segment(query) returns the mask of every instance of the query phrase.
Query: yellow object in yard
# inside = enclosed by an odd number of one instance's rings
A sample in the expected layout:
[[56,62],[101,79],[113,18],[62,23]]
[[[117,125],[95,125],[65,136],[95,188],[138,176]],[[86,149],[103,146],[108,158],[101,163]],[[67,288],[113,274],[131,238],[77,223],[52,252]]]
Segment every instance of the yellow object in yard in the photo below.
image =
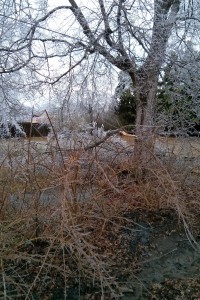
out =
[[119,131],[119,134],[123,136],[125,136],[137,138],[137,136],[133,134],[128,133],[124,131]]

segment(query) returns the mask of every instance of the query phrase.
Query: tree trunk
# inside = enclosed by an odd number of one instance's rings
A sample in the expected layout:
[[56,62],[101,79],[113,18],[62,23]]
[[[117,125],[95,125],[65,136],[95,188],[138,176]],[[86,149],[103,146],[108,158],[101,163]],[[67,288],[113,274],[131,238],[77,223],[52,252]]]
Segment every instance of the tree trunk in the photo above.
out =
[[154,122],[154,111],[156,99],[156,95],[158,82],[158,75],[151,72],[149,72],[148,76],[144,76],[144,74],[140,74],[137,81],[136,86],[136,102],[137,100],[136,109],[136,130],[137,140],[135,146],[135,155],[145,164],[151,159],[154,149],[154,140],[155,136],[154,135],[155,131]]

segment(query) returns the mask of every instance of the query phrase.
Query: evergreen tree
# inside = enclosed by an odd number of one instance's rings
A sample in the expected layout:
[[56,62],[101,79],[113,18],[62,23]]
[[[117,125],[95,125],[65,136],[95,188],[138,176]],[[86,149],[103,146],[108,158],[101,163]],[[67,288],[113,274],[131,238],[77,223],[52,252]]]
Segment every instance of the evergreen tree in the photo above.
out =
[[115,111],[119,118],[120,122],[122,125],[126,125],[135,124],[136,118],[136,103],[134,95],[131,93],[130,89],[128,89],[123,92],[119,99],[117,106],[115,107]]

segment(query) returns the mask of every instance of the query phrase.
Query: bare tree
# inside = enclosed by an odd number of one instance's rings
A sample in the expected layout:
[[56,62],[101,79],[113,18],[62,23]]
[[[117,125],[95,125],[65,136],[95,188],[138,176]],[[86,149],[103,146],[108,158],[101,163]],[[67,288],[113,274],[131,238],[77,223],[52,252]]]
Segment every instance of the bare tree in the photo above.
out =
[[[32,70],[37,71],[43,67],[43,71],[39,74],[44,81],[54,84],[66,76],[75,68],[85,61],[95,56],[95,62],[109,64],[129,74],[135,88],[137,110],[136,125],[136,133],[141,140],[146,139],[151,135],[153,127],[153,117],[160,71],[165,59],[166,50],[171,37],[180,44],[188,37],[197,32],[199,24],[198,14],[199,4],[192,1],[182,0],[150,0],[144,1],[134,0],[103,0],[93,1],[90,7],[81,6],[74,0],[68,0],[69,5],[56,7],[47,12],[39,10],[37,14],[32,6],[17,7],[17,19],[15,15],[6,16],[11,20],[25,24],[25,33],[14,39],[12,37],[8,46],[2,45],[0,51],[6,59],[2,60],[1,72],[11,72],[32,64]],[[51,60],[57,58],[58,66],[61,66],[60,62],[65,60],[64,69],[60,68],[57,72],[50,71]],[[58,30],[53,29],[52,22],[58,21],[60,17],[63,21],[58,24]],[[14,62],[13,57],[17,57]]]
[[[172,33],[172,30],[178,19],[178,13],[183,1],[154,1],[153,8],[147,1],[146,5],[141,4],[140,9],[140,15],[146,9],[147,14],[150,9],[154,13],[151,31],[151,34],[145,34],[144,29],[131,23],[132,16],[130,15],[129,8],[134,15],[134,9],[138,9],[135,2],[130,3],[124,1],[112,2],[106,10],[105,0],[98,0],[100,8],[103,26],[103,30],[97,36],[89,26],[89,24],[74,0],[70,0],[72,7],[72,11],[88,39],[93,50],[104,56],[109,62],[124,71],[128,72],[135,87],[137,103],[137,112],[136,131],[137,135],[142,136],[149,135],[153,126],[153,116],[158,80],[160,70],[165,58],[165,53],[168,41]],[[127,47],[127,39],[129,43],[132,39],[136,40],[146,53],[142,62],[139,65],[135,57],[137,54],[132,51],[131,47]]]

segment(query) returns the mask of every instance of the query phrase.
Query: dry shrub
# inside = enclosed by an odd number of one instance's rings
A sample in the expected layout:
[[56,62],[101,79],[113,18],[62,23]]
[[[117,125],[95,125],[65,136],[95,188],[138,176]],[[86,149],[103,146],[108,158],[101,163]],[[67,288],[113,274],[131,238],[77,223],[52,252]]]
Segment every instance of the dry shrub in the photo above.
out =
[[87,293],[92,285],[96,287],[97,297],[102,298],[120,295],[120,288],[115,277],[116,268],[123,265],[127,273],[131,265],[127,266],[120,233],[122,228],[129,226],[131,221],[124,217],[126,213],[137,209],[156,210],[163,208],[176,210],[178,216],[183,222],[189,238],[194,239],[188,225],[190,220],[199,210],[200,185],[198,184],[199,156],[196,155],[192,165],[182,156],[181,152],[175,153],[174,147],[169,148],[164,157],[151,152],[151,158],[145,166],[141,166],[134,156],[134,145],[111,138],[91,150],[85,151],[85,138],[81,144],[77,137],[70,147],[62,142],[62,147],[58,141],[49,144],[45,141],[38,142],[26,141],[19,141],[5,142],[2,151],[2,156],[0,174],[0,229],[0,242],[1,274],[0,295],[2,299],[17,298],[22,299],[53,298],[54,292],[62,292],[61,299],[67,299],[71,286],[77,286],[79,292]]

